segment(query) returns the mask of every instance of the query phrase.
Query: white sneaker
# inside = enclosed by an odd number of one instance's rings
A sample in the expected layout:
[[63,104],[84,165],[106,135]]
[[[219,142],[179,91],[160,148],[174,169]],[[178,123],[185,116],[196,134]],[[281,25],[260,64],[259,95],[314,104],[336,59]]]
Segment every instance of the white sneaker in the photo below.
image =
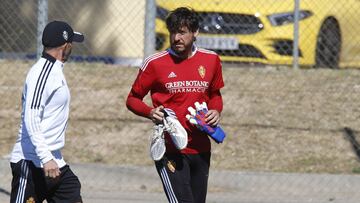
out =
[[165,129],[169,134],[173,142],[177,149],[181,150],[185,148],[186,148],[188,141],[188,136],[186,131],[182,125],[180,123],[177,118],[175,114],[171,109],[165,108],[164,111],[165,116],[163,121]]
[[163,124],[159,124],[154,126],[154,130],[153,135],[151,138],[150,149],[150,155],[153,160],[156,161],[160,160],[164,155],[166,150],[164,135],[164,128],[165,128]]

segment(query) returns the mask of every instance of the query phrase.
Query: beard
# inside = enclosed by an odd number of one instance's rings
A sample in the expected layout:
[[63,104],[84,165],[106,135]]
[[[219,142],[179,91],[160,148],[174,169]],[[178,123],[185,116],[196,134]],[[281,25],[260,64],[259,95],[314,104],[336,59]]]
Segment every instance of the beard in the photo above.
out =
[[171,47],[174,52],[181,57],[186,57],[191,50],[192,44],[187,44],[189,45],[181,43],[176,43],[171,46]]
[[65,48],[64,52],[63,50],[62,58],[63,62],[66,62],[69,58],[71,54],[72,50],[71,46],[70,48]]
[[186,49],[187,48],[179,48],[175,46],[177,45],[173,45],[172,48],[172,49],[176,54],[180,55],[184,53]]
[[171,48],[176,54],[182,58],[186,58],[190,55],[191,55],[194,42],[196,41],[196,37],[194,36],[193,35],[190,39],[188,35],[184,40],[175,40],[175,39],[170,37]]

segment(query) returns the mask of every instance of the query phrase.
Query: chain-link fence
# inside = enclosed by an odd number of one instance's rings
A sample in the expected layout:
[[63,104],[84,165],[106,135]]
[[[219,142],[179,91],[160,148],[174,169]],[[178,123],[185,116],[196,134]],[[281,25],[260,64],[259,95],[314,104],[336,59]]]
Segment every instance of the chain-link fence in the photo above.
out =
[[[196,10],[200,19],[200,34],[196,42],[198,46],[213,50],[222,57],[225,86],[223,90],[224,108],[221,122],[228,136],[222,145],[213,144],[209,192],[209,202],[357,202],[359,185],[357,180],[360,169],[359,162],[360,111],[357,104],[360,103],[360,73],[357,69],[360,65],[360,29],[357,25],[360,7],[360,1],[356,0],[265,0],[195,0],[190,1],[160,0],[155,1],[135,0],[0,0],[0,151],[0,156],[7,157],[15,141],[20,120],[20,101],[23,83],[27,72],[42,49],[39,45],[39,32],[46,23],[53,20],[65,20],[76,30],[85,34],[85,43],[75,44],[70,62],[65,65],[65,73],[71,92],[71,109],[66,144],[63,150],[65,160],[74,165],[82,180],[85,196],[90,202],[123,202],[137,197],[126,195],[128,191],[135,192],[139,198],[146,193],[145,202],[164,202],[165,196],[150,196],[162,191],[161,184],[148,154],[149,135],[153,132],[151,122],[134,115],[125,108],[125,100],[144,56],[165,49],[170,45],[164,20],[169,11],[180,6],[188,6]],[[5,165],[0,162],[0,195],[7,197],[11,176]],[[292,66],[305,68],[294,70]],[[105,193],[90,193],[95,190]],[[113,194],[124,194],[123,198]]]
[[[99,1],[78,0],[76,1],[38,1],[34,0],[18,1],[11,1],[3,0],[1,7],[1,23],[2,27],[1,38],[1,51],[3,58],[16,58],[35,59],[37,51],[37,35],[38,25],[44,27],[46,23],[42,23],[43,21],[62,20],[67,22],[78,30],[86,34],[86,39],[85,43],[75,47],[73,59],[75,61],[118,63],[122,64],[130,62],[135,65],[140,63],[143,55],[144,31],[145,1],[117,1],[113,0]],[[38,14],[44,16],[38,18]]]
[[1,8],[1,58],[17,57],[34,58],[37,51],[42,49],[41,43],[36,40],[48,20],[65,20],[79,30],[86,33],[87,40],[84,44],[77,47],[73,59],[77,61],[98,61],[108,63],[138,65],[144,56],[165,49],[169,46],[168,35],[164,21],[168,12],[179,6],[188,6],[198,11],[200,22],[200,35],[197,40],[198,46],[216,51],[227,62],[241,62],[280,65],[291,65],[294,61],[303,66],[328,67],[359,67],[360,38],[357,34],[360,30],[356,27],[360,5],[357,0],[343,1],[322,0],[314,2],[307,0],[295,0],[266,2],[258,1],[170,1],[166,0],[150,1],[123,1],[107,0],[103,2],[79,0],[73,2],[44,0],[12,1],[3,0]]

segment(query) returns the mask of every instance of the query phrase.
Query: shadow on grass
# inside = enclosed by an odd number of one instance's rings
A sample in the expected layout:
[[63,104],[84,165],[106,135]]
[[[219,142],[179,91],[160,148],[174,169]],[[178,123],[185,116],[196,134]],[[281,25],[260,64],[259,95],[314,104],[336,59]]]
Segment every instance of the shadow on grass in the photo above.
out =
[[349,141],[352,146],[352,148],[356,155],[358,159],[359,162],[360,160],[360,146],[359,142],[356,138],[355,131],[348,127],[346,127],[343,129],[346,137]]
[[2,188],[0,188],[0,193],[2,193],[6,195],[10,196],[10,192],[9,192],[6,190]]

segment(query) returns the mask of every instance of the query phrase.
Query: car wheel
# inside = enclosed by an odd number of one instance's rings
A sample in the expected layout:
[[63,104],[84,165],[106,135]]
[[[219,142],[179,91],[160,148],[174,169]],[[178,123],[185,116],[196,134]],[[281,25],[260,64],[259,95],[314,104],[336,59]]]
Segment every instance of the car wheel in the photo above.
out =
[[316,57],[316,66],[317,68],[321,67],[334,68],[332,69],[337,68],[339,67],[339,63],[341,44],[341,33],[339,25],[335,19],[331,18],[326,20],[325,21],[321,27],[317,38]]

